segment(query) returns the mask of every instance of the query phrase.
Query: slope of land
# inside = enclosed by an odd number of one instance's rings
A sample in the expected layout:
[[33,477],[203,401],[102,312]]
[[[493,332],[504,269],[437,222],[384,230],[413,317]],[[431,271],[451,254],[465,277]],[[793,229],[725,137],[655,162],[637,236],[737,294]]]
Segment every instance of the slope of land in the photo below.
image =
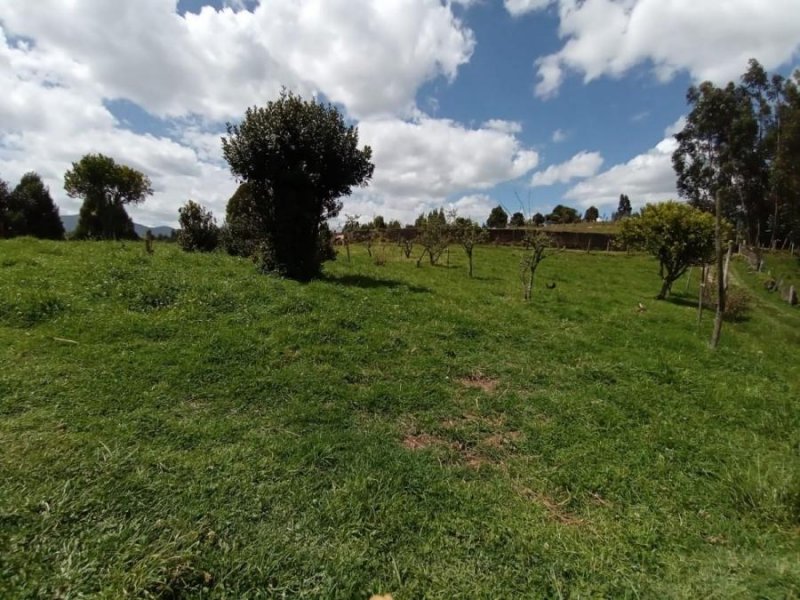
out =
[[[137,243],[58,243],[14,239],[0,244],[0,597],[222,597],[367,598],[374,592],[401,598],[620,597],[796,597],[800,592],[800,368],[800,311],[760,291],[750,320],[726,324],[719,352],[706,349],[711,318],[696,326],[695,283],[679,281],[673,301],[656,302],[658,266],[647,257],[564,252],[542,262],[532,303],[522,303],[515,249],[477,248],[475,280],[467,279],[462,253],[452,250],[447,266],[417,268],[387,247],[387,265],[376,267],[362,249],[327,266],[325,278],[305,285],[259,275],[251,263],[221,255],[185,255],[174,245],[158,244],[152,257]],[[738,279],[758,285],[742,265],[736,264]]]

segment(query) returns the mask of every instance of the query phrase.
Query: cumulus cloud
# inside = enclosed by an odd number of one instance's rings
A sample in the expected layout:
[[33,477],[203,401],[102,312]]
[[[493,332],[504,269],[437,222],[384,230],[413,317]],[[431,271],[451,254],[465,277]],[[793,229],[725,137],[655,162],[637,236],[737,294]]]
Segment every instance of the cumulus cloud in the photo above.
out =
[[474,46],[473,33],[454,16],[450,6],[437,0],[408,0],[404,3],[369,0],[269,0],[246,10],[249,3],[236,3],[238,9],[205,7],[198,13],[176,14],[174,0],[139,0],[135,2],[36,0],[4,0],[0,5],[0,21],[7,33],[34,39],[40,56],[71,57],[51,66],[52,82],[69,87],[90,87],[102,98],[127,98],[157,116],[174,117],[196,114],[215,119],[226,119],[240,115],[245,107],[275,96],[283,84],[307,95],[317,92],[344,106],[352,117],[413,112],[416,90],[424,83],[439,76],[454,78],[460,65],[468,61]]
[[538,153],[523,146],[515,134],[484,127],[473,130],[451,120],[423,117],[413,122],[396,119],[364,120],[359,125],[361,140],[372,147],[376,170],[369,191],[373,194],[381,194],[393,199],[393,203],[411,212],[417,211],[421,206],[430,207],[442,205],[452,195],[469,190],[486,190],[499,183],[521,177],[531,171],[538,164]]
[[677,198],[676,177],[672,167],[671,158],[672,154],[677,147],[677,142],[671,138],[666,138],[648,151],[633,158],[625,163],[616,165],[605,171],[580,182],[567,191],[564,198],[578,202],[582,207],[594,205],[600,208],[605,207],[610,209],[616,207],[620,193],[629,196],[635,209],[647,203]]
[[[657,79],[668,81],[680,70],[688,71],[695,80],[709,80],[720,83],[737,78],[746,67],[748,58],[755,57],[768,69],[773,69],[792,59],[800,47],[800,20],[789,16],[798,13],[797,0],[727,0],[724,4],[689,0],[559,0],[560,35],[566,42],[557,53],[537,59],[538,74],[537,95],[544,98],[555,95],[568,72],[578,72],[587,83],[601,76],[618,77],[639,64],[650,64]],[[531,10],[540,9],[545,2],[533,1]]]
[[[469,60],[474,44],[472,33],[453,15],[450,5],[439,0],[380,1],[376,0],[272,0],[268,2],[231,2],[220,11],[206,6],[198,13],[176,14],[174,0],[143,0],[133,3],[81,0],[66,3],[55,0],[7,0],[0,4],[0,119],[0,175],[13,181],[29,170],[40,171],[65,215],[78,210],[79,201],[64,196],[63,173],[86,152],[102,152],[145,172],[153,181],[156,195],[131,213],[144,224],[175,223],[177,208],[190,197],[202,202],[220,216],[236,184],[222,160],[219,137],[224,121],[241,115],[244,107],[276,96],[282,83],[305,94],[320,94],[343,107],[349,116],[358,120],[362,142],[373,146],[376,171],[372,185],[345,199],[347,211],[409,220],[420,211],[443,205],[460,194],[469,200],[455,202],[467,212],[476,204],[474,192],[525,175],[537,165],[538,154],[519,143],[520,123],[496,119],[476,129],[423,114],[415,104],[417,88],[434,77],[454,78],[460,65]],[[125,99],[144,109],[162,123],[161,135],[138,133],[116,118],[107,101]]]
[[575,155],[567,161],[563,163],[550,166],[543,171],[538,172],[533,175],[531,182],[531,187],[548,186],[557,183],[566,183],[577,178],[583,178],[591,176],[597,173],[603,163],[603,158],[600,153],[582,151]]

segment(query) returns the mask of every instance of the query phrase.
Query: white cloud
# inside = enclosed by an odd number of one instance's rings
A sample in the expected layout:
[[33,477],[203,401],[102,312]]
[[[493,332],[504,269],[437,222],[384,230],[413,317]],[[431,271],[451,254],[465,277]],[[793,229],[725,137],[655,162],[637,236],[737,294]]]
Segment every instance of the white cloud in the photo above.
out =
[[420,85],[439,76],[453,80],[460,65],[469,61],[474,45],[473,33],[454,16],[449,5],[436,0],[379,1],[375,0],[270,0],[245,11],[246,3],[236,3],[239,10],[205,7],[197,14],[177,15],[174,0],[138,0],[134,2],[110,2],[106,0],[4,0],[0,4],[0,21],[6,32],[36,40],[37,57],[48,56],[51,60],[49,76],[62,86],[91,88],[98,97],[129,99],[157,116],[174,117],[196,114],[217,120],[237,117],[248,106],[276,96],[282,84],[308,95],[317,92],[344,106],[355,118],[378,114],[411,114],[415,107],[415,94]]
[[629,196],[635,209],[647,203],[664,201],[677,198],[676,177],[672,167],[671,157],[678,144],[674,139],[666,138],[650,150],[637,156],[625,163],[616,165],[605,171],[580,182],[567,191],[564,198],[578,202],[583,208],[593,205],[610,209],[615,208],[620,194],[625,194]]
[[673,123],[666,128],[664,132],[665,137],[671,137],[683,130],[686,125],[687,119],[685,115],[682,115]]
[[[373,145],[376,174],[371,186],[345,199],[345,212],[382,215],[406,221],[461,194],[469,194],[527,174],[535,167],[539,156],[519,142],[520,123],[493,119],[478,129],[424,115],[415,105],[415,93],[424,82],[441,75],[453,79],[459,66],[469,59],[474,43],[471,32],[454,17],[448,4],[435,0],[408,0],[403,2],[332,0],[273,0],[267,3],[230,2],[237,10],[204,8],[199,14],[177,15],[174,0],[142,0],[136,3],[110,3],[105,0],[42,1],[6,0],[0,3],[0,112],[0,175],[13,182],[30,169],[41,173],[64,214],[76,212],[80,204],[63,193],[63,175],[71,163],[87,152],[102,152],[145,172],[153,181],[156,194],[130,213],[144,224],[176,223],[177,208],[191,197],[221,216],[236,185],[222,160],[220,142],[221,121],[241,115],[245,106],[276,96],[282,82],[304,93],[318,92],[343,106],[349,115],[360,119],[361,142]],[[126,99],[164,120],[164,136],[136,133],[117,120],[104,102],[113,99]],[[468,195],[454,204],[471,212],[481,196]]]
[[800,19],[790,17],[800,10],[797,0],[727,0],[723,3],[692,0],[559,0],[560,36],[566,40],[560,51],[537,60],[539,80],[535,90],[538,96],[545,98],[555,96],[568,71],[580,72],[587,83],[601,76],[618,77],[639,64],[650,64],[657,78],[663,81],[671,79],[678,71],[685,70],[696,80],[709,80],[720,83],[735,79],[745,70],[749,58],[756,57],[769,71],[791,60],[800,47]]
[[551,4],[553,4],[555,0],[504,0],[504,5],[509,14],[515,17],[520,16],[529,12],[540,10],[546,8]]
[[499,119],[492,119],[483,123],[482,127],[485,128],[495,130],[504,133],[517,134],[522,132],[522,124],[517,121],[511,121]]
[[566,183],[574,179],[588,177],[594,175],[599,170],[603,163],[603,159],[600,153],[582,151],[575,155],[566,162],[556,165],[551,165],[545,170],[534,174],[531,180],[531,187],[548,186],[557,183]]
[[560,129],[558,129],[553,132],[551,140],[555,143],[560,143],[566,140],[568,136],[566,132]]
[[538,162],[538,153],[523,146],[513,133],[487,128],[470,129],[451,120],[423,117],[413,122],[396,119],[365,120],[359,124],[360,140],[372,147],[376,168],[374,178],[367,190],[355,192],[353,200],[346,200],[347,209],[366,198],[374,203],[379,196],[385,199],[385,204],[402,213],[405,219],[412,218],[421,211],[444,205],[451,196],[471,190],[487,190],[499,183],[519,178],[530,172]]

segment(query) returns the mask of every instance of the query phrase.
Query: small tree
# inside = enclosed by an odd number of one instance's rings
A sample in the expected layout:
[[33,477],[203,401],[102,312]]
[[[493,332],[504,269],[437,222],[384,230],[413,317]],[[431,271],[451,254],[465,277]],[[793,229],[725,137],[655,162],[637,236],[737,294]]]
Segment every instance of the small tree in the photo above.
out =
[[60,240],[64,239],[64,228],[58,211],[47,188],[38,174],[31,172],[24,175],[19,183],[11,194],[10,203],[14,207],[20,230],[18,235],[30,235],[38,238]]
[[514,212],[509,222],[510,227],[515,227],[517,228],[525,226],[525,219],[523,213],[519,212]]
[[147,229],[145,236],[145,250],[148,255],[152,255],[154,252],[154,242],[155,238],[151,230]]
[[599,217],[599,212],[597,208],[591,205],[585,212],[584,217],[584,221],[592,223],[597,221]]
[[642,209],[640,216],[628,219],[623,222],[620,234],[621,240],[631,248],[644,250],[656,257],[659,261],[662,286],[657,298],[664,299],[669,295],[673,283],[684,274],[690,266],[709,263],[713,255],[715,239],[715,221],[713,216],[683,203],[670,201],[656,204],[649,204]]
[[529,301],[532,295],[535,274],[541,261],[548,257],[547,250],[552,247],[552,241],[550,237],[542,231],[529,231],[523,240],[523,246],[524,248],[520,263],[520,276],[523,287],[523,295],[525,301]]
[[277,100],[269,102],[266,107],[248,109],[242,122],[237,125],[227,124],[228,136],[223,138],[223,154],[234,175],[250,186],[264,231],[264,269],[304,281],[318,274],[321,266],[319,245],[321,224],[330,218],[336,217],[342,206],[340,198],[350,194],[354,186],[366,185],[374,172],[370,147],[358,148],[358,133],[355,126],[347,125],[341,113],[333,106],[303,99],[284,90]]
[[142,202],[153,193],[151,182],[148,177],[133,168],[116,163],[112,158],[99,154],[87,154],[65,174],[65,189],[70,197],[78,197],[83,199],[78,224],[72,237],[79,239],[138,239],[132,222],[125,209],[125,205],[135,205]]
[[382,215],[378,215],[374,217],[372,224],[372,228],[378,230],[383,230],[387,228],[387,225],[383,216]]
[[185,251],[190,252],[198,251],[203,252],[211,252],[217,247],[219,239],[219,231],[212,213],[190,199],[184,206],[179,209],[179,217],[180,229],[178,235],[178,243]]
[[418,229],[417,242],[424,248],[416,263],[418,267],[427,253],[431,265],[435,265],[448,246],[449,242],[448,229],[445,215],[443,210],[439,211],[434,210],[426,217],[424,222]]
[[533,216],[530,220],[531,224],[538,227],[544,225],[545,221],[546,221],[545,216],[538,212],[533,215]]
[[413,251],[414,241],[413,237],[406,237],[401,234],[398,240],[398,244],[402,252],[406,259],[410,258]]
[[508,224],[508,213],[499,205],[492,209],[486,223],[487,227],[492,228],[505,228]]
[[456,217],[452,226],[453,237],[463,248],[468,259],[469,271],[469,277],[473,277],[473,259],[474,247],[479,244],[484,243],[488,240],[488,234],[486,230],[467,218]]
[[346,219],[342,232],[343,234],[343,242],[345,246],[347,255],[348,263],[351,262],[350,244],[354,241],[354,236],[359,230],[359,215],[345,215]]
[[387,229],[392,230],[398,230],[402,229],[402,227],[401,223],[397,220],[391,220],[387,225]]

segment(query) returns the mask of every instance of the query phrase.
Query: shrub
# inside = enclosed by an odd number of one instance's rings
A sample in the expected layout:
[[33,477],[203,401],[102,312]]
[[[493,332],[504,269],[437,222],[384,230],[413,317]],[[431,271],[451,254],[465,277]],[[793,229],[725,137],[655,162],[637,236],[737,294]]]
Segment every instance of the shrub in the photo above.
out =
[[[740,321],[747,318],[752,306],[752,298],[748,292],[742,287],[732,285],[728,287],[725,299],[725,309],[722,317],[729,321]],[[716,285],[707,285],[705,288],[704,303],[708,308],[716,310],[717,305],[718,293]]]
[[191,200],[179,209],[179,215],[180,229],[178,233],[178,242],[183,250],[190,252],[196,251],[207,252],[212,251],[217,247],[219,240],[219,231],[212,213]]

